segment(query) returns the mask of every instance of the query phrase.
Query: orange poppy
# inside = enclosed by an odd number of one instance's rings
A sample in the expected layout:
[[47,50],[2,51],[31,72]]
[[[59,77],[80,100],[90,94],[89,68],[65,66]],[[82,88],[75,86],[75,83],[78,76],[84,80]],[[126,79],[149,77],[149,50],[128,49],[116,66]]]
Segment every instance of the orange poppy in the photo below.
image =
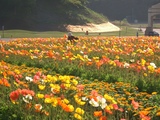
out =
[[96,66],[98,67],[99,70],[100,66],[102,66],[104,63],[104,61],[102,60],[98,60],[100,61],[96,62]]
[[48,112],[44,110],[42,110],[42,114],[43,113],[47,116],[49,116],[49,112]]
[[0,85],[5,85],[3,86],[10,87],[11,86],[8,81],[9,80],[7,80],[4,78],[3,77],[0,81]]
[[102,116],[98,119],[101,120],[107,120],[107,117],[106,116]]
[[16,74],[12,71],[7,71],[7,74],[9,75],[13,75]]
[[89,61],[85,64],[88,66],[93,64],[93,62]]
[[160,74],[160,68],[159,68],[154,71],[158,74]]
[[8,73],[4,72],[2,73],[5,78],[7,75],[7,74]]
[[95,111],[94,114],[95,117],[101,117],[102,115],[102,111]]
[[26,109],[30,109],[32,105],[31,103],[27,103],[25,107]]
[[42,105],[40,104],[35,104],[34,109],[35,107],[35,112],[40,112],[42,108]]
[[149,114],[149,111],[145,110],[144,111],[140,111],[139,114],[141,115],[145,115],[145,116]]
[[52,58],[54,55],[52,51],[50,51],[52,50],[48,51],[47,56],[48,54],[48,57]]

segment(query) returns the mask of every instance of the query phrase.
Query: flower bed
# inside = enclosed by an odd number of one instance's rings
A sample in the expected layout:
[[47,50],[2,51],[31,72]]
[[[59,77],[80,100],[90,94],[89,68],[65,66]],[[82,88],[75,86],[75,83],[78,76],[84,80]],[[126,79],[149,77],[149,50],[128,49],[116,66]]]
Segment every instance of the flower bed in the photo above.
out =
[[73,44],[66,42],[65,38],[22,38],[7,42],[1,41],[0,44],[0,61],[0,80],[2,100],[0,110],[0,118],[5,119],[49,119],[53,120],[72,119],[94,120],[98,119],[103,120],[107,119],[112,120],[135,120],[140,119],[148,120],[152,119],[157,120],[159,119],[159,114],[160,68],[159,58],[160,45],[160,41],[159,37],[138,37],[140,38],[130,37],[119,38],[115,37],[80,37],[79,41]]

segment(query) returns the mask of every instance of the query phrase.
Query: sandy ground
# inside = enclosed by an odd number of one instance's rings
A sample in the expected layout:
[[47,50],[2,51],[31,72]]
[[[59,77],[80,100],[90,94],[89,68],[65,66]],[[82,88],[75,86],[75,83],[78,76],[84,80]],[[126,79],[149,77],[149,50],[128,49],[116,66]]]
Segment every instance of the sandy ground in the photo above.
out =
[[106,32],[119,31],[120,29],[120,28],[116,26],[109,22],[105,23],[99,24],[92,24],[90,23],[84,26],[83,24],[83,26],[77,25],[69,25],[66,27],[68,31],[75,32],[87,32],[85,31],[92,32],[100,32],[98,33],[102,32]]

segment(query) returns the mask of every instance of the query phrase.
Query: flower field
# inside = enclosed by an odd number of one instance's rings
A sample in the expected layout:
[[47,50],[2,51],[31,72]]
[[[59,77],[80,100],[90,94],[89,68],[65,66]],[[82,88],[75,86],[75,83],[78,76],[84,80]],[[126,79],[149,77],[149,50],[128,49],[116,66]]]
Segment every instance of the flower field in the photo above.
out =
[[100,36],[98,37],[79,37],[79,40],[72,44],[67,42],[65,38],[18,38],[14,40],[6,42],[7,41],[0,41],[0,93],[1,97],[0,106],[0,120],[40,120],[38,119],[47,120],[160,120],[160,48],[160,37],[147,37],[143,36],[139,37],[104,37]]

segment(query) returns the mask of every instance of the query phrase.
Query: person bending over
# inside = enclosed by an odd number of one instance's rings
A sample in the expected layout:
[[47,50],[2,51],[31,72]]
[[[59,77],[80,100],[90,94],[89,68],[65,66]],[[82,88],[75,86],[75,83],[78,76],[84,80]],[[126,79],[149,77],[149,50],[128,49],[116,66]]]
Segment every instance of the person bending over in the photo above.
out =
[[75,42],[75,40],[78,40],[78,37],[75,37],[70,31],[68,34],[68,41],[69,39],[71,43]]

